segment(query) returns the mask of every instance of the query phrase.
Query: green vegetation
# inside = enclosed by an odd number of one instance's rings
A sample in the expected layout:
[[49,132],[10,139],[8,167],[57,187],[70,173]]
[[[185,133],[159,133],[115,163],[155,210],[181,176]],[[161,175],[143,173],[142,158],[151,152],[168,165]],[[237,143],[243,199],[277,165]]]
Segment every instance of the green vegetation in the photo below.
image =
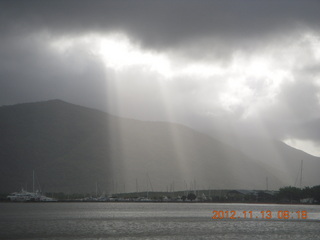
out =
[[309,198],[311,202],[312,201],[320,202],[320,185],[316,185],[318,186],[310,187],[306,187],[302,189],[295,187],[290,186],[288,187],[284,187],[279,189],[279,193],[277,195],[277,199],[282,202],[291,202],[289,203],[299,202],[303,199],[307,199],[305,200],[306,202]]
[[198,197],[193,193],[189,193],[187,197],[188,200],[192,201],[196,199]]

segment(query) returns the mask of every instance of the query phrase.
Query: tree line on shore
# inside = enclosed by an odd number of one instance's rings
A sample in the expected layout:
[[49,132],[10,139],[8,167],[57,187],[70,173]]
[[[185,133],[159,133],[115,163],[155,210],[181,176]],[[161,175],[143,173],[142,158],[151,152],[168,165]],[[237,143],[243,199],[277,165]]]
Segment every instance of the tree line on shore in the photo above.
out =
[[[145,196],[150,196],[148,198],[153,201],[193,201],[216,202],[258,202],[281,203],[320,203],[320,185],[316,185],[318,186],[299,188],[291,186],[282,187],[278,191],[258,190],[254,190],[250,191],[246,190],[202,190],[185,192],[181,191],[173,192],[147,192],[123,193],[113,194],[108,197],[114,200],[123,199],[132,200],[134,199],[145,198]],[[78,193],[68,194],[61,192],[57,193],[47,193],[44,195],[63,201],[68,201],[86,199],[95,199],[91,196],[98,197],[93,194],[87,193],[88,194]],[[0,194],[0,198],[2,201],[6,200],[7,194]]]
[[294,187],[290,186],[284,187],[279,189],[279,191],[277,195],[278,199],[286,199],[290,201],[291,202],[299,201],[305,199],[313,199],[314,201],[319,203],[320,201],[320,185],[317,185],[317,186],[301,188]]

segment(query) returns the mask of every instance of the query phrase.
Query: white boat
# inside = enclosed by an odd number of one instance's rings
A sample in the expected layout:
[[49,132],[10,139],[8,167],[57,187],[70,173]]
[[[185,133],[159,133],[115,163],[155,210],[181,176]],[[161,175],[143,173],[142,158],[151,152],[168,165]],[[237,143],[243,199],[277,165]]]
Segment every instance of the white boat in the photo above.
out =
[[40,194],[39,192],[34,192],[36,193],[26,191],[22,189],[20,192],[16,192],[12,193],[9,195],[7,197],[8,200],[16,202],[49,202],[58,201],[54,199]]
[[22,189],[20,192],[16,192],[12,193],[6,197],[11,201],[23,202],[28,201],[40,201],[40,196],[38,193],[34,193],[26,191]]
[[34,191],[34,171],[33,173],[33,192],[30,192],[26,191],[23,189],[19,192],[14,192],[7,196],[7,199],[11,201],[20,202],[37,202],[35,201],[47,202],[58,201],[52,198],[48,197],[47,197],[43,195],[39,192],[38,191]]

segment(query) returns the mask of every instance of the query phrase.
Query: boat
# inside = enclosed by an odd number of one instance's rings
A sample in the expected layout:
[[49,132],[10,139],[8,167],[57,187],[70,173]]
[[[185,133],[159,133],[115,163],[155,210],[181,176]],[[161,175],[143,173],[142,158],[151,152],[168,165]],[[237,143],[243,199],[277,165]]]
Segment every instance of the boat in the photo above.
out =
[[11,193],[11,194],[7,196],[7,199],[11,201],[21,202],[34,201],[40,201],[40,196],[38,193],[28,192],[23,189],[19,192],[17,192]]
[[19,192],[14,192],[7,196],[7,199],[14,202],[50,202],[57,201],[57,200],[53,198],[47,197],[43,195],[38,192],[28,192],[23,189]]
[[34,171],[33,173],[33,192],[29,192],[23,189],[22,188],[20,192],[15,192],[8,195],[7,198],[9,200],[15,202],[49,202],[58,201],[53,198],[47,197],[43,195],[38,191],[35,191],[34,188]]

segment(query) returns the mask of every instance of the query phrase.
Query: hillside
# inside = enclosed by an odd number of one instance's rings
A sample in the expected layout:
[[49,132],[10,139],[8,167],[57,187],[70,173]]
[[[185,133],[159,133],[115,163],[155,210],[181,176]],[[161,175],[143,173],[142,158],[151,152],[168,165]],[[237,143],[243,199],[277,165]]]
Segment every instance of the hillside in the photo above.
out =
[[[100,191],[112,192],[156,190],[163,191],[167,189],[182,190],[186,188],[224,188],[265,189],[265,177],[268,176],[271,187],[275,189],[284,185],[290,185],[291,178],[277,166],[261,160],[256,160],[257,154],[249,156],[231,146],[182,125],[162,122],[148,122],[115,117],[103,112],[71,104],[58,100],[46,101],[48,102],[31,103],[0,107],[0,192],[10,192],[18,190],[22,187],[32,189],[32,169],[36,172],[37,179],[43,191],[84,192],[94,192],[97,183]],[[309,184],[314,185],[319,184],[319,174],[309,174]],[[319,162],[312,162],[312,169],[320,169]],[[289,157],[295,150],[287,146],[288,153],[283,154]],[[286,170],[293,172],[288,175],[295,176],[297,172],[295,167]],[[302,159],[307,155],[303,152],[299,152]]]
[[320,167],[320,158],[313,156],[302,151],[291,147],[278,140],[265,138],[244,137],[236,143],[232,144],[235,148],[237,148],[242,151],[248,156],[256,160],[269,166],[274,166],[274,172],[277,176],[281,175],[284,182],[291,186],[300,187],[301,160],[303,160],[302,186],[311,186],[320,184],[320,179],[319,175]]

